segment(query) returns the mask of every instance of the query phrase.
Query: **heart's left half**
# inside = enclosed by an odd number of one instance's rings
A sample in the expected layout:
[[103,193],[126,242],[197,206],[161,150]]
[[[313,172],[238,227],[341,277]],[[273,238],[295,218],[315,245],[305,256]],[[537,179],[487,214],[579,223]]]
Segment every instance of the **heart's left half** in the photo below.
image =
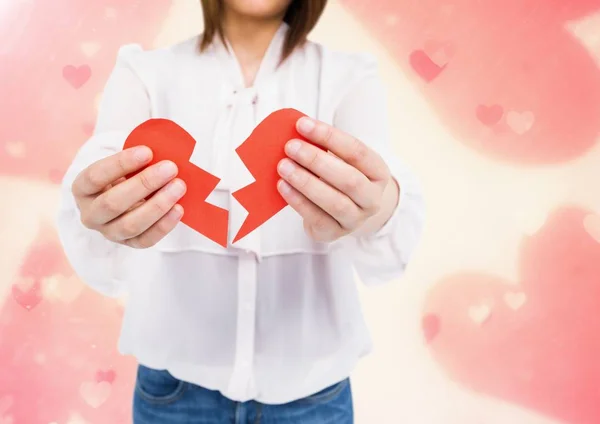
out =
[[149,147],[153,152],[153,158],[148,166],[166,160],[174,161],[178,168],[178,177],[186,183],[187,189],[186,193],[178,202],[184,209],[182,222],[202,234],[224,247],[227,246],[228,211],[206,202],[206,199],[219,183],[220,179],[193,164],[189,161],[194,150],[196,141],[189,133],[180,126],[172,121],[165,119],[151,119],[140,125],[131,132],[124,145],[124,149],[143,145]]

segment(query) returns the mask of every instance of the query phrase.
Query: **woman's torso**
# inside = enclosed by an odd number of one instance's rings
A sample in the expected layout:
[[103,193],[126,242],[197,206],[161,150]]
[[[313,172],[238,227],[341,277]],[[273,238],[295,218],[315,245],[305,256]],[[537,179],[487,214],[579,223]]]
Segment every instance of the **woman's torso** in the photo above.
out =
[[[117,263],[119,279],[127,283],[129,294],[120,346],[121,352],[132,353],[147,366],[167,369],[178,378],[220,391],[236,400],[258,399],[268,403],[284,402],[308,395],[346,377],[357,359],[369,349],[370,341],[361,315],[351,262],[344,249],[344,240],[333,244],[315,243],[305,234],[300,216],[288,207],[238,243],[225,249],[182,224],[152,249],[132,252]],[[230,211],[230,237],[242,223],[247,212],[231,196],[231,192],[251,182],[252,178],[234,150],[267,115],[278,109],[293,108],[330,124],[334,124],[336,107],[365,65],[361,56],[330,52],[311,42],[278,67],[278,54],[283,38],[283,26],[273,41],[262,64],[253,87],[244,88],[238,64],[222,45],[216,44],[200,55],[197,51],[197,39],[192,39],[168,49],[142,52],[136,47],[128,47],[131,66],[145,85],[153,118],[171,119],[188,131],[197,142],[190,162],[223,179],[208,201]]]

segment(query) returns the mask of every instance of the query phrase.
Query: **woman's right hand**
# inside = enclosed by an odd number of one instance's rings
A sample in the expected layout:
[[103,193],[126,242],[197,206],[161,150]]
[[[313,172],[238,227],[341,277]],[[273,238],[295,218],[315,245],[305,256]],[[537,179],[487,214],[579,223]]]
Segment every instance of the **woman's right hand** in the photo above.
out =
[[[125,179],[126,176],[139,170],[152,160],[152,152],[148,147],[138,146],[115,154],[90,165],[77,176],[72,186],[72,191],[79,209],[82,223],[85,227],[101,232],[108,240],[135,248],[147,248],[153,246],[171,231],[181,219],[184,209],[177,203],[185,193],[186,189],[185,183],[176,177],[178,170],[173,162],[163,161],[149,167],[131,178]],[[144,200],[151,194],[157,192],[150,199]]]

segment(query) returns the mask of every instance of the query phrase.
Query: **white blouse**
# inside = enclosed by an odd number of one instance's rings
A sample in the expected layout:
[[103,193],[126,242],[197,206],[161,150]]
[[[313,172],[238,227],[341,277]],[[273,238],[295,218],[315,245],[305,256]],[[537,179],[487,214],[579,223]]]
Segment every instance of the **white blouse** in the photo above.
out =
[[[253,87],[244,88],[243,77],[236,58],[224,44],[216,42],[204,53],[197,52],[198,36],[169,48],[146,51],[136,44],[122,47],[103,94],[94,135],[81,147],[65,177],[57,225],[67,257],[80,278],[98,292],[114,297],[128,295],[118,350],[135,356],[141,364],[166,370],[179,379],[219,391],[232,400],[278,404],[305,397],[349,376],[358,358],[370,351],[370,338],[361,313],[353,270],[365,284],[379,284],[401,276],[417,243],[423,223],[423,201],[414,177],[393,156],[388,141],[385,91],[377,75],[376,62],[368,56],[330,51],[315,43],[309,42],[277,67],[287,27],[284,23],[273,39],[260,68]],[[231,238],[236,234],[247,213],[230,194],[253,180],[234,150],[263,118],[278,109],[292,107],[356,136],[383,155],[401,187],[400,201],[393,216],[378,233],[363,237],[349,235],[333,243],[315,243],[304,232],[301,217],[289,206],[251,234],[231,246]],[[191,161],[223,180],[207,200],[229,210],[230,244],[225,249],[181,223],[153,248],[138,250],[109,242],[101,234],[83,227],[70,188],[77,174],[89,165],[122,149],[126,137],[136,126],[150,118],[169,118],[185,128],[198,142]]]

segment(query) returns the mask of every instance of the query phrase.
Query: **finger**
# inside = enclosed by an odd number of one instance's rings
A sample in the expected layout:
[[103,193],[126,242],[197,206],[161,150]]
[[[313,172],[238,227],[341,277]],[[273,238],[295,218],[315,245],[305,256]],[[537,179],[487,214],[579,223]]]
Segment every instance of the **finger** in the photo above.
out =
[[137,237],[146,231],[168,213],[178,201],[182,198],[185,193],[186,189],[185,183],[179,179],[175,179],[169,183],[148,200],[136,208],[107,224],[102,231],[108,239],[118,242]]
[[132,211],[133,210],[137,208],[146,202],[146,200],[141,200],[132,205],[126,212]]
[[328,214],[291,186],[285,180],[279,180],[277,187],[284,200],[303,218],[305,228],[309,234],[314,240],[323,242],[334,240],[349,232],[341,227],[339,223]]
[[87,223],[91,228],[106,224],[124,213],[135,204],[146,198],[151,194],[162,187],[177,175],[177,167],[172,161],[163,161],[151,166],[129,179],[115,186],[95,198],[88,212]]
[[152,152],[147,146],[138,146],[134,148],[127,149],[96,162],[85,169],[75,178],[72,188],[74,196],[90,196],[101,192],[108,185],[131,173],[136,171],[148,163],[152,158]]
[[309,140],[329,150],[346,162],[356,168],[374,182],[385,182],[386,184],[389,179],[389,172],[386,164],[379,154],[378,154],[361,141],[354,137],[325,123],[306,117],[298,119],[297,128],[300,133]]
[[165,215],[147,230],[138,236],[124,241],[121,243],[128,246],[139,249],[152,247],[161,240],[175,228],[177,224],[181,221],[184,211],[181,205],[177,204]]
[[124,181],[126,181],[126,177],[122,177],[117,180],[111,183],[105,187],[101,190],[101,193],[103,193],[107,191],[113,187],[119,184]]
[[330,215],[345,229],[351,230],[359,226],[362,222],[364,213],[349,197],[332,187],[289,159],[285,159],[280,162],[278,169],[279,175],[294,188],[312,202]]
[[366,210],[370,211],[376,207],[378,198],[380,198],[383,187],[374,184],[362,173],[357,169],[333,155],[324,151],[309,143],[299,140],[292,140],[286,144],[285,150],[289,157],[303,167],[307,169],[352,199],[357,205]]

